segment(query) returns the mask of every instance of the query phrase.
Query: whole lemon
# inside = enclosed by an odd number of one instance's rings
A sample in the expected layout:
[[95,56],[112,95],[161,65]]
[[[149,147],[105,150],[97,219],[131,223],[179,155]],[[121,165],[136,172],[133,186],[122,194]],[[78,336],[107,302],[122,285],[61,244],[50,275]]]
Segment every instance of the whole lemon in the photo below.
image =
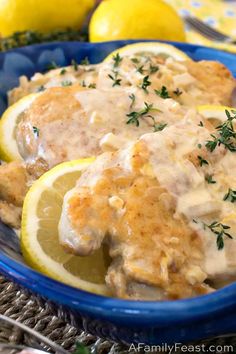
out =
[[0,0],[0,34],[3,36],[7,36],[17,31],[32,30],[36,30],[42,32],[49,32],[53,30],[67,28],[67,27],[79,29],[81,26],[87,14],[95,3],[95,0]]
[[172,7],[161,0],[103,0],[94,12],[90,22],[89,31],[90,41],[94,42],[124,39],[159,39],[166,40],[185,41],[184,25],[181,19]]

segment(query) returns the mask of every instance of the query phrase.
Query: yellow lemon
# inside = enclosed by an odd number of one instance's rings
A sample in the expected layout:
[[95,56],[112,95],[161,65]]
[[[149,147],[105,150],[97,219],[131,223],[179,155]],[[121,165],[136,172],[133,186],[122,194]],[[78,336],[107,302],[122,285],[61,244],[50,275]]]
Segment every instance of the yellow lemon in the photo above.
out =
[[154,55],[167,57],[171,57],[176,60],[179,61],[185,61],[191,59],[186,54],[172,45],[164,43],[158,42],[138,42],[140,43],[136,43],[128,45],[127,45],[116,50],[109,54],[104,60],[104,62],[112,62],[114,57],[118,54],[122,57],[125,56],[137,56],[145,54],[150,55]]
[[212,125],[213,123],[213,126],[217,126],[226,121],[227,118],[226,111],[228,111],[231,113],[229,114],[236,112],[236,108],[226,106],[210,105],[200,105],[202,106],[198,106],[197,109],[198,113],[202,115],[205,119],[209,120]]
[[37,30],[41,32],[49,32],[52,30],[66,28],[75,28],[79,29],[84,21],[86,16],[95,3],[95,0],[20,0],[0,0],[0,32],[2,36],[7,36],[17,31],[32,30]]
[[41,93],[33,93],[26,96],[21,99],[15,103],[6,110],[2,116],[0,120],[0,159],[1,159],[7,162],[10,162],[14,160],[23,160],[18,150],[18,148],[15,134],[17,126],[20,120],[22,113],[28,108],[29,108],[32,103]]
[[109,263],[109,259],[104,248],[99,249],[93,255],[85,257],[74,256],[65,252],[59,242],[58,229],[58,225],[60,218],[64,196],[66,192],[74,187],[83,170],[87,168],[94,159],[89,158],[63,163],[53,168],[38,179],[29,190],[26,196],[23,207],[22,220],[21,243],[23,255],[26,261],[30,266],[46,275],[64,283],[92,292],[100,294],[108,294],[108,290],[105,284],[105,276]]
[[180,41],[185,41],[184,25],[180,17],[172,7],[161,0],[128,0],[103,0],[95,11],[90,22],[89,31],[90,41],[95,42],[123,39],[156,39]]

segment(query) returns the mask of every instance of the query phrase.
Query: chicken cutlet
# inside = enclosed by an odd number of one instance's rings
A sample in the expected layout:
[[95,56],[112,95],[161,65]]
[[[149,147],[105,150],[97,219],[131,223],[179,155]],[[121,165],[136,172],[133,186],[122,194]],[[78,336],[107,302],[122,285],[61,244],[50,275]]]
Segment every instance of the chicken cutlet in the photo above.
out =
[[[159,132],[167,125],[169,126],[182,119],[190,108],[198,104],[219,104],[230,105],[232,93],[235,87],[235,80],[227,69],[220,63],[207,61],[195,62],[191,60],[180,62],[171,58],[149,55],[141,55],[134,57],[122,57],[117,68],[114,62],[91,65],[73,65],[69,67],[52,70],[45,74],[35,74],[31,81],[23,77],[20,82],[20,86],[9,93],[9,103],[15,102],[20,98],[32,92],[41,92],[32,104],[19,118],[19,123],[15,132],[19,151],[24,162],[22,166],[27,170],[26,175],[31,177],[27,182],[24,177],[18,180],[19,186],[23,186],[22,200],[31,180],[37,178],[53,166],[61,162],[88,156],[96,156],[105,151],[118,149],[126,146],[127,142],[137,140],[142,134],[154,131]],[[10,215],[10,225],[19,225],[20,205],[9,203],[3,196],[0,200],[2,220],[7,221],[6,215]],[[12,218],[14,214],[14,205],[17,210],[15,222]],[[1,166],[3,176],[7,167]],[[12,189],[16,188],[13,182]]]
[[190,59],[185,61],[178,61],[170,57],[147,55],[121,57],[118,68],[114,62],[106,62],[93,65],[74,65],[62,68],[52,70],[45,74],[36,73],[29,81],[25,76],[20,78],[20,85],[9,92],[9,104],[11,104],[28,94],[35,92],[43,91],[52,87],[61,87],[73,85],[81,85],[82,87],[104,89],[115,89],[121,87],[126,88],[132,86],[142,86],[144,77],[148,77],[148,81],[153,89],[160,90],[162,86],[167,87],[170,96],[182,104],[189,106],[204,104],[219,104],[231,106],[232,92],[235,87],[235,80],[229,70],[222,63],[211,61],[202,61],[196,62]]
[[[106,281],[107,285],[114,295],[122,298],[151,300],[176,299],[194,296],[210,292],[223,280],[235,279],[236,263],[235,259],[236,235],[236,207],[230,191],[234,188],[236,181],[236,171],[234,151],[236,150],[235,137],[231,135],[222,140],[222,133],[206,122],[199,126],[199,116],[188,113],[183,120],[157,133],[144,134],[138,141],[123,149],[102,154],[80,177],[75,188],[65,195],[59,227],[60,242],[67,252],[79,255],[90,255],[105,243],[109,246],[112,262],[107,272]],[[234,120],[236,116],[226,116],[226,128]]]
[[[16,138],[20,154],[29,166],[36,170],[38,165],[44,165],[48,169],[61,162],[91,156],[96,156],[107,149],[116,149],[131,141],[135,140],[143,134],[158,129],[158,124],[174,124],[177,120],[181,120],[187,109],[172,99],[164,100],[153,92],[148,95],[138,88],[130,90],[100,90],[96,89],[90,90],[76,86],[64,88],[53,88],[41,94],[21,116],[21,119],[16,129]],[[135,103],[130,99],[131,94],[135,99]],[[37,127],[37,134],[34,133]]]

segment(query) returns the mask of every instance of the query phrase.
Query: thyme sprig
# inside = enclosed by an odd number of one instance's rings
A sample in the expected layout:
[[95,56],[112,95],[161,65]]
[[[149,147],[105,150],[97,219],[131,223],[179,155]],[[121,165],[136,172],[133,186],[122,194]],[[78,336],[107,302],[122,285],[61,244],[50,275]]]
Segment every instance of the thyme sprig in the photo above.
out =
[[134,94],[133,93],[129,95],[129,97],[131,100],[130,108],[132,108],[134,106],[136,98]]
[[156,73],[159,69],[159,66],[154,65],[151,63],[150,62],[149,70],[150,74]]
[[164,99],[171,98],[169,95],[169,93],[166,87],[165,86],[161,86],[163,87],[159,90],[155,90],[155,93],[159,96]]
[[39,128],[38,128],[35,126],[33,126],[33,132],[38,138],[39,136]]
[[88,88],[91,88],[96,89],[96,83],[90,83],[88,86]]
[[129,118],[126,123],[127,124],[133,124],[137,127],[139,127],[140,124],[139,119],[147,115],[153,108],[153,104],[149,104],[146,102],[144,102],[145,107],[142,110],[138,111],[134,111],[127,114],[125,115]]
[[208,175],[208,173],[205,177],[206,182],[209,184],[215,184],[216,182],[217,181],[213,180],[213,175]]
[[168,124],[166,123],[155,123],[154,126],[154,132],[156,132],[164,130],[165,128]]
[[55,61],[51,61],[46,67],[47,72],[48,71],[53,70],[59,68],[59,67]]
[[88,40],[88,36],[87,31],[76,30],[69,28],[65,29],[58,29],[54,31],[50,31],[49,33],[44,33],[30,30],[30,31],[15,32],[10,37],[4,37],[0,38],[0,51],[3,51],[11,49],[38,43],[52,42],[57,41],[57,42],[66,41],[83,41],[83,42]]
[[213,152],[217,146],[224,145],[226,149],[227,149],[232,152],[236,152],[236,132],[234,129],[233,122],[236,118],[236,111],[232,110],[232,112],[231,110],[232,116],[228,110],[225,110],[226,116],[227,116],[227,120],[216,128],[217,131],[219,135],[218,138],[215,134],[211,134],[212,140],[208,140],[205,145],[207,149],[211,152]]
[[223,200],[225,201],[227,200],[231,202],[232,203],[236,202],[236,190],[231,190],[233,189],[229,188],[227,193],[224,195]]
[[183,93],[178,87],[177,89],[172,92],[177,96],[177,97],[183,94]]
[[81,60],[80,65],[90,65],[90,62],[87,56],[85,58]]
[[131,58],[131,61],[136,64],[138,64],[140,62],[139,59],[134,57],[135,58]]
[[64,67],[60,72],[60,75],[64,75],[67,71]]
[[140,88],[141,88],[147,93],[148,93],[147,86],[148,88],[151,84],[151,82],[149,80],[149,75],[146,75],[143,79],[141,86],[140,84]]
[[113,71],[113,76],[112,74],[108,74],[108,76],[113,82],[112,87],[118,86],[122,85],[121,84],[122,79],[119,79],[118,76],[118,74],[119,76],[118,71],[113,70],[112,73]]
[[215,221],[208,225],[204,223],[204,228],[206,228],[206,227],[211,230],[211,232],[215,234],[217,236],[216,241],[217,246],[218,250],[220,250],[224,248],[224,238],[227,237],[231,239],[233,239],[233,237],[227,232],[225,231],[230,229],[230,226]]
[[144,68],[143,70],[144,66],[145,65],[142,65],[138,67],[137,66],[136,71],[139,72],[141,74],[145,73],[144,72]]
[[77,70],[78,72],[78,64],[76,60],[74,59],[72,59],[71,64],[76,72]]
[[198,156],[199,163],[201,167],[204,165],[209,165],[208,161],[203,158],[201,157],[203,156],[198,155],[197,158]]
[[118,52],[117,54],[112,57],[112,59],[114,62],[113,64],[114,68],[120,67],[119,66],[123,59]]
[[129,118],[126,123],[129,124],[135,124],[136,127],[139,127],[140,123],[140,118],[146,117],[151,118],[153,122],[153,126],[154,132],[161,131],[167,126],[167,123],[157,123],[154,117],[150,114],[148,114],[152,111],[155,111],[162,112],[158,109],[153,107],[153,104],[149,104],[146,102],[144,102],[145,107],[142,110],[138,111],[134,111],[127,114],[126,116]]

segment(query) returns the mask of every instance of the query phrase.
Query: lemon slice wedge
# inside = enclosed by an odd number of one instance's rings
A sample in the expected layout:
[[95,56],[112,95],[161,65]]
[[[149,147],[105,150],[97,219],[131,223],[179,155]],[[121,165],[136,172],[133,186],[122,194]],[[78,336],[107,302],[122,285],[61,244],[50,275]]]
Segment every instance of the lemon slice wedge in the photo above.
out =
[[118,52],[120,56],[135,56],[144,54],[145,55],[158,55],[166,57],[171,57],[175,59],[175,60],[182,61],[189,60],[190,58],[185,53],[173,46],[172,45],[158,42],[139,42],[141,43],[136,43],[128,45],[125,46],[114,51],[107,56],[104,60],[104,62],[110,62],[114,56],[118,54]]
[[35,93],[24,97],[8,108],[4,113],[0,121],[0,159],[1,159],[7,162],[10,162],[14,160],[23,160],[18,150],[15,133],[17,125],[19,122],[21,114],[30,106],[35,99],[41,93]]
[[58,165],[46,173],[36,181],[30,189],[26,196],[23,207],[21,239],[21,245],[24,258],[27,264],[38,271],[61,282],[98,294],[108,295],[108,290],[105,284],[105,276],[109,262],[109,258],[106,253],[105,249],[100,249],[90,256],[84,257],[74,256],[65,252],[59,242],[58,231],[58,224],[60,219],[63,200],[65,193],[74,187],[83,170],[95,159],[89,158],[63,163]]
[[214,126],[217,126],[223,122],[227,119],[226,112],[224,111],[228,110],[231,114],[232,110],[234,112],[236,112],[236,108],[226,106],[214,105],[201,105],[197,107],[197,109],[198,113],[202,115],[205,119],[209,120]]

